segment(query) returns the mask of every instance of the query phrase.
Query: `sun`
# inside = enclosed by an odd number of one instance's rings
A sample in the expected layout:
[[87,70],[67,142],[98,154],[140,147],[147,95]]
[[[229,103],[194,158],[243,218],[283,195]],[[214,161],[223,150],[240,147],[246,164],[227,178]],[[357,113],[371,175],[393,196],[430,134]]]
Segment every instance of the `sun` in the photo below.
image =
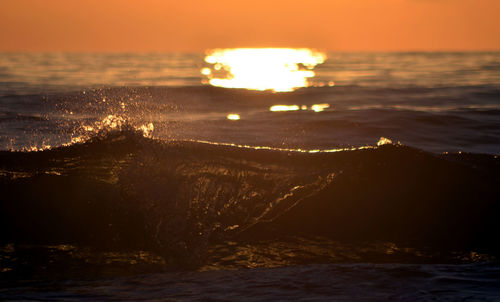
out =
[[233,49],[216,49],[208,51],[204,61],[210,66],[201,69],[201,73],[208,78],[208,84],[215,86],[229,88],[242,88],[254,90],[271,90],[275,92],[287,92],[292,91],[298,88],[309,86],[309,79],[315,76],[313,69],[316,65],[323,63],[326,59],[326,54],[321,52],[305,48],[237,48]]

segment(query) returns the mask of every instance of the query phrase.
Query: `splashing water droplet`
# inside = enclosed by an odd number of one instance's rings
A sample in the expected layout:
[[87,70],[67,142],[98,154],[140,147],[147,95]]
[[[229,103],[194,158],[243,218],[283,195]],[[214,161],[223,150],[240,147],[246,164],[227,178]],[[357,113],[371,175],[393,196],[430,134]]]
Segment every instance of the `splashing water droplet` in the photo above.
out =
[[393,144],[392,140],[389,139],[384,137],[381,137],[377,143],[377,146],[380,146],[388,144]]

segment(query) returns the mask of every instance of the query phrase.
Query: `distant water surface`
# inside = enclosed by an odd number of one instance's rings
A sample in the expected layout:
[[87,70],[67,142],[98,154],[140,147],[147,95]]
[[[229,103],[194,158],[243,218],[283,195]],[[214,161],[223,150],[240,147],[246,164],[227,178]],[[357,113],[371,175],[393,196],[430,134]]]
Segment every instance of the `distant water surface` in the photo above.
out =
[[[324,62],[314,68],[314,76],[307,79],[309,87],[290,92],[275,93],[210,87],[201,71],[209,65],[202,54],[144,54],[4,53],[0,57],[0,148],[5,149],[41,148],[45,146],[57,146],[69,143],[84,132],[110,116],[155,126],[152,136],[162,139],[187,139],[261,146],[314,149],[327,149],[373,145],[382,137],[434,152],[457,152],[500,153],[499,113],[500,53],[328,53]],[[276,105],[285,105],[295,109],[285,112],[270,111]],[[227,120],[230,114],[240,119],[236,121]],[[322,106],[321,113],[312,109]]]

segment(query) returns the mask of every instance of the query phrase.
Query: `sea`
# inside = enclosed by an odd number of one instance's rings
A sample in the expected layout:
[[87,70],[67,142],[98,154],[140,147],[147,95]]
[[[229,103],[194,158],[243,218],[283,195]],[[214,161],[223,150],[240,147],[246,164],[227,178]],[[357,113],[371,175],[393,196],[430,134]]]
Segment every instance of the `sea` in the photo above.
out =
[[304,49],[221,49],[195,53],[0,53],[0,301],[500,301],[500,52],[326,52]]

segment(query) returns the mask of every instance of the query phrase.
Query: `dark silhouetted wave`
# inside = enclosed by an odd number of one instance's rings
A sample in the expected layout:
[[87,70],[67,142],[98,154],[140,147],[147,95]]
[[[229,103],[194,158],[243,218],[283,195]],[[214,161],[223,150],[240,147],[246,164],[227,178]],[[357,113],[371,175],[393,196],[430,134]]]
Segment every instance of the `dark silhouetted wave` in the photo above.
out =
[[169,262],[200,264],[219,243],[232,242],[241,247],[253,243],[255,248],[269,249],[271,245],[262,242],[306,242],[304,238],[322,238],[350,244],[373,242],[391,242],[405,247],[430,248],[437,251],[481,249],[495,255],[499,250],[497,235],[499,231],[500,161],[499,156],[463,153],[436,155],[398,144],[346,151],[309,153],[290,150],[266,150],[184,141],[162,141],[146,138],[131,128],[126,128],[99,134],[86,142],[39,152],[0,152],[0,241],[5,244],[57,245],[66,244],[91,247],[101,250],[146,250],[162,256]]

